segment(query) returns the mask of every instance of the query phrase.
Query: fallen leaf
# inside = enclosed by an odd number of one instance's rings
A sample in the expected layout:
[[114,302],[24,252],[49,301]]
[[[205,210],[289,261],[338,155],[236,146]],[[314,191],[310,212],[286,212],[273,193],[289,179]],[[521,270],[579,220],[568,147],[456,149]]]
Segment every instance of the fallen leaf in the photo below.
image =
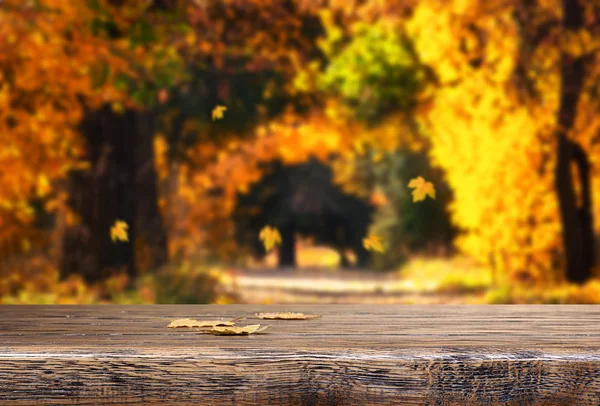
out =
[[240,327],[220,327],[216,326],[211,329],[211,333],[212,332],[218,335],[247,335],[264,331],[269,327],[269,325],[263,326],[261,329],[260,323],[256,325],[251,325]]
[[363,239],[363,246],[366,250],[371,251],[376,251],[382,253],[385,251],[382,240],[381,236],[371,235]]
[[282,312],[280,313],[257,313],[256,316],[261,319],[269,319],[292,320],[305,320],[319,318],[322,316],[318,315],[309,315],[301,313],[287,312]]
[[267,225],[260,232],[259,237],[263,242],[265,249],[267,253],[273,248],[277,245],[282,243],[282,239],[280,234],[278,230]]
[[226,106],[218,105],[214,107],[214,108],[212,111],[212,120],[214,121],[218,119],[222,119],[224,115],[224,112],[227,111],[227,107]]
[[128,241],[128,233],[127,235],[128,224],[125,222],[121,220],[116,220],[115,224],[112,226],[110,232],[112,241],[114,242],[118,240],[126,242]]
[[435,190],[434,185],[430,182],[426,181],[423,177],[419,176],[419,177],[413,179],[409,181],[408,188],[415,188],[412,192],[413,198],[413,202],[424,201],[428,194],[432,199],[435,199]]
[[192,319],[187,318],[185,319],[180,319],[174,320],[167,326],[170,328],[193,327],[206,327],[227,326],[233,326],[236,324],[232,321],[200,321]]

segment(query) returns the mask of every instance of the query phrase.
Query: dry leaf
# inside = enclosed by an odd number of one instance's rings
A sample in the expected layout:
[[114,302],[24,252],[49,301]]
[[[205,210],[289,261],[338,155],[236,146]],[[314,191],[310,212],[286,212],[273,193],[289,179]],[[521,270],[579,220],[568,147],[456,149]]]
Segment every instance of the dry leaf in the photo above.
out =
[[259,323],[256,325],[251,325],[240,327],[213,327],[210,331],[218,335],[247,335],[264,331],[270,326],[268,325],[261,327]]
[[220,105],[216,105],[212,111],[212,120],[214,121],[218,119],[222,119],[225,111],[227,110],[227,107]]
[[309,315],[301,313],[287,312],[281,312],[279,313],[257,313],[256,316],[261,319],[269,319],[292,320],[305,320],[318,318],[322,317],[319,315]]
[[424,200],[428,194],[432,199],[435,199],[435,190],[434,185],[430,182],[425,181],[423,177],[419,176],[419,177],[413,179],[409,181],[408,188],[414,188],[412,193],[413,197],[413,202],[416,202]]
[[383,244],[382,239],[380,236],[372,235],[365,238],[363,238],[363,245],[366,250],[371,251],[376,251],[382,253],[385,251]]
[[114,242],[118,240],[126,242],[128,241],[128,233],[127,235],[128,224],[125,222],[121,220],[116,220],[115,224],[112,226],[110,232],[112,241]]
[[169,328],[192,327],[206,327],[227,326],[233,326],[236,324],[232,321],[200,321],[192,319],[187,318],[185,319],[181,319],[173,320],[168,326]]
[[273,248],[277,245],[282,243],[282,239],[280,234],[278,230],[267,225],[260,232],[259,237],[263,242],[265,249],[267,253]]

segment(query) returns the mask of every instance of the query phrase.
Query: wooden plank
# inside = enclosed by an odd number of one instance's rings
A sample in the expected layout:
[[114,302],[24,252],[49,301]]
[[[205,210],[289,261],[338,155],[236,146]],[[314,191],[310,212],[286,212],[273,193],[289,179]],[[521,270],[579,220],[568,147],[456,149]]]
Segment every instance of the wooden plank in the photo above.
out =
[[[365,305],[293,306],[203,305],[107,306],[0,306],[0,404],[87,404],[349,405],[600,405],[600,306],[588,305],[508,305],[470,306],[466,305],[394,306]],[[166,328],[171,319],[188,317],[198,319],[247,317],[243,324],[265,323],[252,317],[256,312],[295,311],[322,314],[323,318],[306,321],[266,321],[272,327],[263,334],[241,337],[224,337],[201,334],[194,330]]]

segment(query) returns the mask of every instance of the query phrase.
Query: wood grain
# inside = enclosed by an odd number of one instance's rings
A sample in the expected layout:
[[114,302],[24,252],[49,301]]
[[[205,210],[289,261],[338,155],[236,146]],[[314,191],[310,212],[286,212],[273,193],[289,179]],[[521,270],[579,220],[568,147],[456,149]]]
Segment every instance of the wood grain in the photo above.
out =
[[[267,305],[47,306],[0,306],[0,405],[73,404],[85,405],[108,404],[307,405],[600,405],[600,305],[497,305],[479,306],[457,305],[372,305],[287,306]],[[264,334],[241,337],[225,337],[202,334],[192,329],[167,329],[169,322],[175,318],[228,319],[245,316],[244,324],[272,324]],[[322,318],[304,321],[260,320],[253,317],[256,312],[288,311],[321,314]]]

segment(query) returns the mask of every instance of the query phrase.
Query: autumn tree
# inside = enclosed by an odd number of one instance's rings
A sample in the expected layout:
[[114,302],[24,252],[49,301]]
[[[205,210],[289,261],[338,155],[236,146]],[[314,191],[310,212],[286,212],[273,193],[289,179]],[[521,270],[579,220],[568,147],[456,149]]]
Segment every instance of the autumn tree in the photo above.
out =
[[[317,43],[327,58],[317,69],[306,69],[303,73],[322,95],[342,101],[343,107],[333,114],[358,123],[360,128],[352,137],[349,148],[339,150],[332,163],[336,173],[336,182],[346,190],[368,198],[379,206],[370,231],[384,238],[389,249],[376,256],[376,267],[389,268],[398,266],[408,251],[425,247],[422,240],[428,238],[427,246],[434,244],[442,234],[443,244],[449,244],[453,234],[445,208],[449,194],[444,192],[439,204],[414,205],[406,187],[412,174],[416,176],[415,171],[432,174],[426,159],[415,165],[428,148],[428,141],[418,129],[417,118],[420,114],[420,99],[428,90],[426,85],[431,75],[427,66],[421,63],[411,41],[401,24],[410,16],[411,2],[363,2],[319,11],[326,35]],[[435,179],[441,190],[447,191],[442,178]]]
[[[1,125],[11,154],[5,155],[7,166],[16,170],[3,179],[4,202],[3,231],[13,239],[23,237],[39,215],[31,206],[35,199],[44,199],[46,211],[60,209],[59,229],[66,234],[60,246],[63,275],[82,272],[89,281],[103,277],[110,268],[124,267],[131,276],[135,271],[133,249],[135,243],[151,247],[156,258],[149,263],[154,267],[166,259],[164,234],[156,204],[156,186],[152,153],[153,142],[152,106],[160,89],[178,81],[180,71],[177,50],[180,27],[165,22],[174,12],[142,2],[122,4],[109,1],[95,1],[73,4],[49,0],[30,3],[6,1],[0,10],[2,25],[2,56],[0,62],[4,105]],[[131,223],[132,240],[121,245],[110,244],[110,224],[120,217]]]
[[[90,84],[90,74],[94,71],[98,58],[103,58],[117,72],[124,70],[123,62],[111,52],[109,44],[90,33],[89,24],[95,16],[94,12],[84,5],[50,1],[25,3],[17,1],[5,1],[0,8],[0,104],[0,132],[3,142],[1,163],[5,169],[1,180],[2,208],[0,216],[2,248],[22,240],[24,245],[41,244],[40,240],[30,241],[39,214],[35,209],[54,211],[63,205],[66,195],[56,188],[73,170],[83,170],[87,168],[85,149],[77,128],[83,114],[81,99],[87,99],[91,105],[123,99],[120,90],[107,86],[98,86],[95,92]],[[74,217],[69,214],[66,221],[72,221]]]
[[[326,117],[319,116],[313,109],[316,102],[311,96],[297,91],[293,83],[296,74],[319,50],[313,45],[321,30],[318,17],[299,2],[263,1],[236,2],[232,1],[209,1],[190,12],[198,47],[188,52],[187,59],[193,78],[183,91],[176,92],[168,105],[169,112],[164,123],[169,161],[179,160],[176,173],[170,173],[177,184],[177,198],[184,201],[186,222],[173,223],[179,233],[194,237],[185,239],[185,245],[204,245],[229,258],[236,252],[231,214],[239,195],[248,192],[249,186],[263,176],[262,164],[280,159],[286,164],[298,163],[314,154],[324,157],[322,146],[328,142],[328,128],[321,132],[323,138],[305,137],[313,130],[322,129]],[[223,119],[211,120],[211,110],[217,105],[227,106]],[[327,150],[335,149],[336,139],[327,146]],[[195,110],[192,114],[183,113],[193,106]],[[314,126],[304,124],[314,119]]]
[[[98,108],[88,107],[84,99],[85,114],[80,129],[85,140],[86,156],[91,164],[91,170],[73,174],[70,178],[68,204],[80,217],[82,222],[66,229],[62,249],[61,274],[83,273],[88,281],[100,280],[113,272],[124,269],[132,278],[139,269],[155,269],[167,261],[167,247],[166,232],[158,205],[157,180],[154,163],[154,137],[156,129],[156,106],[165,88],[172,87],[183,77],[183,67],[179,54],[178,43],[185,34],[185,9],[178,9],[179,3],[175,2],[168,7],[141,3],[96,2],[89,5],[93,11],[92,34],[112,45],[111,50],[125,60],[128,71],[112,75],[112,67],[100,58],[96,65],[97,76],[92,76],[94,88],[106,81],[128,95],[123,102],[108,103]],[[129,240],[114,245],[106,231],[118,218],[129,225]],[[179,25],[172,24],[172,20],[180,21]]]
[[[433,164],[443,168],[454,195],[451,211],[454,223],[463,231],[457,241],[458,246],[483,262],[492,265],[502,276],[539,280],[553,280],[551,272],[561,266],[561,254],[565,254],[567,280],[581,282],[588,278],[593,256],[593,217],[599,206],[591,201],[592,191],[598,187],[591,165],[596,154],[597,108],[597,84],[595,27],[598,12],[595,3],[518,1],[493,2],[432,0],[417,2],[365,2],[360,6],[350,5],[339,12],[323,11],[322,18],[328,38],[320,45],[332,59],[320,75],[325,89],[335,90],[358,115],[380,126],[385,123],[378,114],[388,115],[398,109],[412,112],[404,124],[414,122],[419,133],[427,139]],[[397,134],[378,140],[374,139],[357,149],[388,149],[400,139]]]
[[[586,74],[589,65],[595,62],[594,54],[581,50],[568,49],[569,44],[566,40],[560,53],[560,84],[561,88],[557,122],[557,161],[555,171],[555,183],[560,209],[563,242],[566,262],[566,276],[569,281],[581,283],[590,278],[595,259],[590,169],[591,164],[587,152],[577,142],[570,139],[569,134],[574,130],[576,117],[583,88],[588,78]],[[563,37],[587,35],[583,2],[562,0],[562,17]],[[597,24],[598,14],[588,19]],[[576,165],[576,178],[572,171],[572,164]],[[579,190],[580,200],[577,199],[576,189]]]
[[[492,265],[500,275],[512,278],[542,281],[555,280],[553,271],[564,265],[568,281],[582,282],[590,275],[592,214],[587,208],[597,212],[598,205],[590,201],[591,191],[599,187],[593,177],[589,190],[586,186],[585,154],[592,163],[597,152],[594,133],[598,130],[595,84],[597,80],[595,64],[585,62],[597,58],[593,32],[597,18],[597,6],[592,3],[515,1],[493,3],[452,1],[443,4],[436,1],[425,1],[418,5],[406,26],[423,63],[431,67],[435,75],[435,89],[429,111],[419,119],[432,139],[432,159],[445,170],[456,197],[452,209],[454,221],[465,231],[458,241],[461,247],[485,263]],[[572,162],[579,162],[579,182],[573,182]]]

